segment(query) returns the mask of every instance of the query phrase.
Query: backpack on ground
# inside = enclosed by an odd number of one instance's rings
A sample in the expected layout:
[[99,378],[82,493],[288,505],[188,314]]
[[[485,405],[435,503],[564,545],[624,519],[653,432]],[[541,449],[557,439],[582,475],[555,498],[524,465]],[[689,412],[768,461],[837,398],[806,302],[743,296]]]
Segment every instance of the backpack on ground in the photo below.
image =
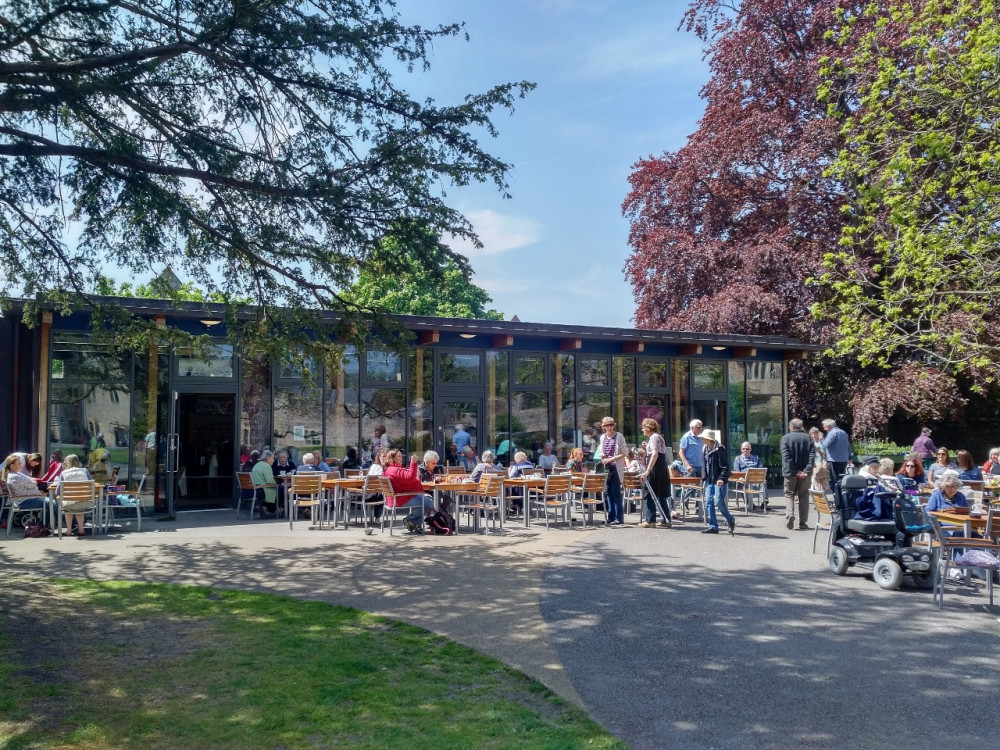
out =
[[446,511],[442,509],[435,512],[427,516],[426,521],[429,530],[435,535],[451,535],[455,533],[456,527],[455,519]]

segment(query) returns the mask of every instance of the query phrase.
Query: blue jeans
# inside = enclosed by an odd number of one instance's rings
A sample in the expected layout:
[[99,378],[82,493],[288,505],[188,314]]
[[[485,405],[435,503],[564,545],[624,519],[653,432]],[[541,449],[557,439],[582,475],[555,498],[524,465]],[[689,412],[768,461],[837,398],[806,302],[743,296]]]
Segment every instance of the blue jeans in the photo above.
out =
[[428,510],[432,510],[434,506],[433,496],[424,494],[425,495],[416,495],[412,497],[406,502],[398,506],[400,508],[412,508],[418,505],[422,506],[422,516],[426,516]]
[[735,520],[731,513],[728,510],[726,502],[726,485],[719,486],[715,483],[705,485],[705,503],[708,516],[708,526],[718,528],[716,509],[722,514],[730,525],[734,524]]
[[605,493],[605,500],[607,508],[607,523],[623,523],[624,519],[624,502],[622,486],[618,471],[612,464],[607,467],[608,472],[608,476]]

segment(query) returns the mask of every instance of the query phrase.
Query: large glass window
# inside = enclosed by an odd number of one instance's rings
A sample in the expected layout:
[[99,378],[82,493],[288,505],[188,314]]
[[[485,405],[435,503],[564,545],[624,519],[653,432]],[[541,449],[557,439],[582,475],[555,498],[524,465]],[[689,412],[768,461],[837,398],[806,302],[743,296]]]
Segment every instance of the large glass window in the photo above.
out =
[[440,356],[440,378],[442,383],[455,384],[480,384],[482,357],[481,353],[454,353],[442,352]]
[[365,376],[367,381],[388,382],[402,382],[402,361],[400,355],[396,352],[369,347],[366,351],[366,367]]
[[689,360],[683,359],[673,359],[672,364],[672,382],[670,419],[670,434],[664,436],[668,443],[672,444],[676,452],[680,439],[689,428],[690,414],[688,405],[690,397]]
[[491,449],[504,464],[510,463],[511,427],[508,410],[509,376],[508,368],[509,356],[507,352],[497,351],[486,352],[486,366],[485,419],[480,428],[486,432],[482,434],[483,445]]
[[360,410],[359,373],[360,365],[356,347],[348,345],[343,347],[342,352],[330,358],[327,366],[326,379],[326,453],[342,458],[346,457],[347,447],[359,448],[360,438]]
[[512,438],[518,450],[524,451],[532,462],[537,462],[537,457],[548,438],[548,394],[543,391],[516,391],[511,394],[512,409],[511,416]]
[[579,385],[583,388],[607,388],[610,384],[610,380],[608,362],[607,358],[596,358],[580,357],[580,378]]
[[636,390],[635,357],[613,357],[613,368],[615,388],[615,416],[617,423],[617,430],[623,434],[630,445],[636,445],[639,440],[639,432],[635,420],[636,408],[635,394]]
[[300,464],[304,452],[322,453],[322,408],[322,390],[319,386],[300,385],[296,386],[279,386],[274,389],[274,410],[273,414],[274,434],[273,446],[275,450],[287,450],[296,464]]
[[556,354],[551,357],[552,369],[551,388],[554,424],[550,436],[554,443],[554,451],[558,457],[560,463],[565,463],[568,459],[571,449],[576,446],[575,435],[575,398],[574,355]]
[[728,432],[728,444],[731,448],[730,453],[735,456],[740,445],[746,438],[746,411],[745,404],[746,392],[744,363],[740,361],[730,361],[728,365],[728,415],[729,419]]
[[406,391],[401,388],[382,388],[364,387],[361,393],[361,401],[362,417],[361,421],[363,448],[370,453],[373,441],[384,432],[391,447],[405,448],[406,412]]
[[768,468],[769,482],[780,476],[780,440],[783,433],[783,379],[782,362],[746,362],[747,421],[747,438]]
[[107,345],[95,343],[89,334],[54,332],[52,336],[51,380],[102,382],[126,382],[130,379],[131,355],[117,355],[112,353]]
[[669,385],[669,367],[667,362],[663,361],[639,359],[639,387],[641,391],[664,391],[668,389]]
[[176,354],[177,373],[180,378],[234,378],[234,349],[231,344],[217,343],[209,346],[207,352],[202,354],[189,349],[179,349]]
[[578,401],[577,406],[579,439],[577,444],[582,447],[587,458],[591,458],[599,445],[602,432],[600,425],[603,417],[612,414],[612,403],[610,391],[578,391]]
[[723,390],[725,387],[725,370],[723,364],[719,363],[704,363],[694,362],[692,367],[693,373],[693,384],[695,390]]
[[514,371],[515,385],[520,386],[541,386],[546,384],[545,371],[547,358],[544,354],[537,356],[514,356]]

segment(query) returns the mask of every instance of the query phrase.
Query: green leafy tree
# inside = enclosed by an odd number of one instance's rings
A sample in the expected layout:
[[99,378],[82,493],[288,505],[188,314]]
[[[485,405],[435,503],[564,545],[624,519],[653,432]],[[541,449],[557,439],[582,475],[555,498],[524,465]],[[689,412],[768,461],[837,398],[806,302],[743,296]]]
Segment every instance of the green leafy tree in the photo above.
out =
[[379,308],[394,314],[402,314],[503,320],[502,314],[486,307],[492,300],[485,290],[472,282],[472,270],[465,257],[452,253],[430,229],[414,222],[405,222],[397,227],[380,243],[355,281],[344,295],[345,299],[364,308]]
[[[390,0],[146,0],[141,3],[94,0],[12,0],[0,4],[0,257],[8,270],[0,284],[0,303],[17,294],[61,309],[90,304],[98,324],[114,326],[116,343],[131,345],[150,330],[115,306],[84,298],[111,266],[134,278],[158,274],[168,265],[204,292],[206,299],[223,301],[230,335],[262,350],[298,335],[315,346],[316,336],[363,332],[385,324],[340,294],[366,266],[379,241],[401,220],[417,220],[437,234],[475,238],[468,220],[444,201],[448,186],[490,181],[505,193],[509,165],[483,150],[475,134],[495,135],[491,113],[508,109],[534,85],[526,82],[501,85],[450,106],[414,99],[399,85],[396,70],[426,68],[429,45],[462,32],[459,24],[424,29],[402,25]],[[322,310],[341,314],[339,330],[317,325]],[[168,289],[168,299],[184,298]]]
[[854,18],[845,17],[839,38],[855,47],[853,54],[828,66],[829,91],[852,98],[858,106],[843,121],[844,146],[829,173],[845,187],[848,197],[839,247],[825,255],[822,281],[831,293],[815,310],[838,324],[837,351],[858,355],[862,361],[888,365],[903,355],[917,358],[981,385],[1000,379],[1000,316],[994,299],[1000,290],[1000,118],[1000,23],[992,1],[947,0],[921,4],[895,3],[883,10],[883,18],[875,28],[858,31]]

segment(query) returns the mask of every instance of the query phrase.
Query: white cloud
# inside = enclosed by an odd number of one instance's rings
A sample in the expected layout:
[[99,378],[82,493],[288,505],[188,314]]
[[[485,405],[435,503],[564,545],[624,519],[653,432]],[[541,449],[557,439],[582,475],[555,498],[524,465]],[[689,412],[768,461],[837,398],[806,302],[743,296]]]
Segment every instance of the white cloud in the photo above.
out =
[[483,249],[478,249],[465,239],[453,238],[448,244],[452,249],[470,258],[493,255],[529,246],[540,240],[542,236],[542,224],[533,218],[501,214],[491,209],[485,210],[464,212],[466,216],[472,224],[483,245]]
[[634,75],[647,76],[660,72],[669,71],[674,82],[690,75],[703,79],[706,66],[700,42],[694,38],[678,41],[678,35],[673,28],[668,29],[663,25],[654,25],[604,39],[587,49],[579,72],[584,77],[615,77],[623,75]]

